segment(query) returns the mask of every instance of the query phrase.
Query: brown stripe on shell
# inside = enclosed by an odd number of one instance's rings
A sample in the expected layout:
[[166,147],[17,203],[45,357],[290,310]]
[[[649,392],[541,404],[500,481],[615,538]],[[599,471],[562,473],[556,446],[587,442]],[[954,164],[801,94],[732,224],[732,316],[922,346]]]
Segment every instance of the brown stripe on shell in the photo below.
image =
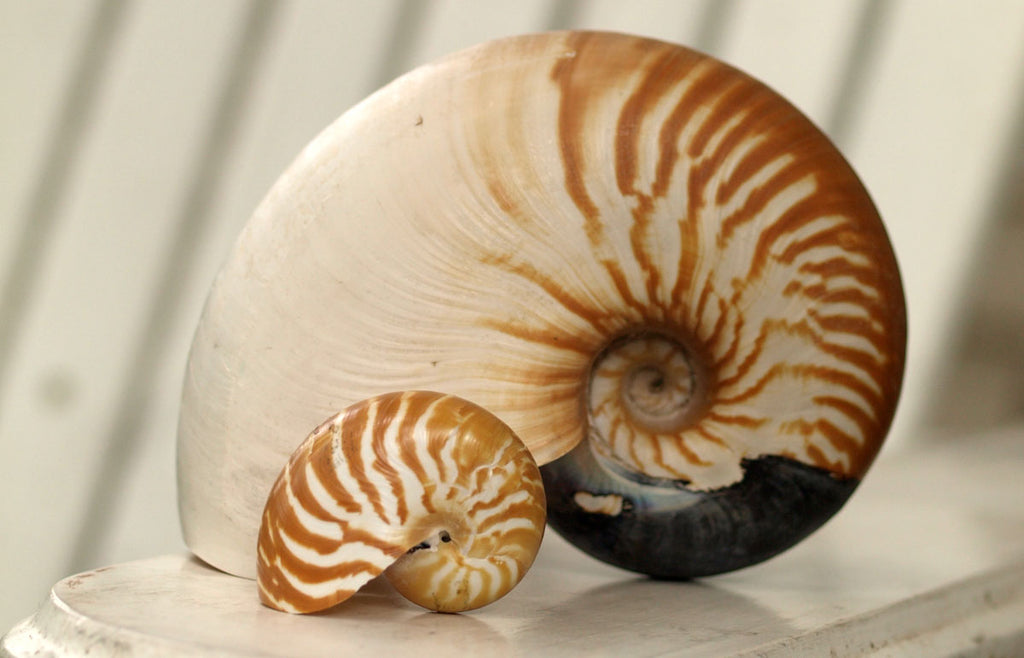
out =
[[346,467],[348,474],[357,485],[372,507],[373,511],[384,524],[390,523],[387,512],[382,503],[380,493],[374,485],[363,457],[363,441],[340,441],[342,435],[364,437],[375,424],[376,419],[371,416],[379,411],[379,407],[368,405],[354,408],[345,413],[340,424],[336,427],[334,440],[340,442],[341,461]]
[[600,210],[590,195],[585,183],[588,159],[580,147],[586,143],[586,133],[583,121],[587,104],[595,97],[617,82],[614,68],[602,67],[609,75],[608,80],[597,83],[589,78],[581,82],[576,74],[577,69],[590,70],[588,57],[601,57],[606,54],[588,46],[593,36],[585,33],[579,33],[570,36],[565,44],[569,50],[566,56],[557,61],[551,71],[551,78],[562,90],[557,116],[559,141],[566,190],[580,212],[584,221],[585,231],[591,243],[597,245],[604,241],[604,226],[600,220]]

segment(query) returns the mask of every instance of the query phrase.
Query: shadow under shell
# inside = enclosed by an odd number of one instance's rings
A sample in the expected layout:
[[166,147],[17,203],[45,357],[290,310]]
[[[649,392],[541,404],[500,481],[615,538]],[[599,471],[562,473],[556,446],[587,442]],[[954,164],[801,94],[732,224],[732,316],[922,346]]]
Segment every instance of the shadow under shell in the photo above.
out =
[[548,503],[548,524],[564,538],[591,556],[615,566],[659,578],[684,579],[719,574],[759,563],[789,548],[823,525],[847,500],[860,480],[838,478],[830,472],[775,455],[743,460],[744,478],[735,484],[713,491],[691,491],[681,482],[644,479],[597,458],[585,441],[560,459],[541,467]]

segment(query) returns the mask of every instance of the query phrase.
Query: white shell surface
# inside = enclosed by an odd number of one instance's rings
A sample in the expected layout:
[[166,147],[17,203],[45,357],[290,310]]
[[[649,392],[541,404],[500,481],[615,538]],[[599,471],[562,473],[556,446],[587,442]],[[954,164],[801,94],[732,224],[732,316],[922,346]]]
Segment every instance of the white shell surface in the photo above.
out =
[[459,395],[500,416],[543,464],[567,451],[585,435],[584,394],[592,362],[611,341],[637,330],[677,333],[716,370],[711,416],[683,436],[642,436],[636,465],[678,443],[683,458],[653,465],[651,475],[686,479],[701,489],[727,485],[742,477],[741,460],[763,454],[782,454],[845,475],[862,476],[891,420],[903,362],[903,313],[898,274],[874,207],[842,160],[801,115],[763,86],[711,59],[676,46],[618,35],[557,33],[492,42],[412,72],[350,110],[309,145],[257,209],[212,290],[192,347],[179,426],[179,500],[186,542],[201,558],[232,573],[253,576],[260,511],[276,475],[303,437],[325,417],[364,398],[395,390],[428,389]]

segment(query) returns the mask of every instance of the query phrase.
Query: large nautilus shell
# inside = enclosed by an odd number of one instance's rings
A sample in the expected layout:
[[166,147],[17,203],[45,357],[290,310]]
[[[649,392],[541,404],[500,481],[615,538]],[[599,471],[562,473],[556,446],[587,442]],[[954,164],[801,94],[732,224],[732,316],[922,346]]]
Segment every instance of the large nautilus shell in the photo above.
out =
[[764,85],[708,56],[671,44],[616,33],[562,32],[498,40],[455,54],[400,78],[341,116],[305,149],[257,209],[213,287],[191,350],[179,429],[179,505],[187,544],[200,558],[234,574],[255,577],[261,515],[275,479],[310,429],[350,405],[391,391],[430,390],[461,397],[495,414],[520,437],[542,468],[551,526],[590,554],[622,567],[663,577],[692,577],[743,567],[774,555],[813,531],[841,506],[873,462],[893,417],[905,362],[905,309],[897,265],[878,214],[855,174],[829,141],[798,111]]

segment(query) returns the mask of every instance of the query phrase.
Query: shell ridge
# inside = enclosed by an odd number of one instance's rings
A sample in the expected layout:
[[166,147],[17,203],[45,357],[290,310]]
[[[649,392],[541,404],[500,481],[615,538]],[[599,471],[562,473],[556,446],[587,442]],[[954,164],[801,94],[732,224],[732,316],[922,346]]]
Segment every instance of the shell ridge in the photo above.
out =
[[[378,421],[379,405],[366,405],[364,413],[353,415],[347,414],[338,430],[337,442],[341,449],[335,452],[334,461],[344,463],[348,475],[356,486],[348,491],[353,493],[358,492],[362,494],[359,504],[365,511],[368,507],[385,527],[392,522],[384,504],[381,491],[367,466],[374,462],[373,443],[374,429]],[[341,439],[342,433],[348,432],[360,437],[357,441],[346,441]]]
[[409,511],[406,501],[405,487],[398,467],[390,461],[392,452],[389,447],[398,444],[398,433],[403,426],[405,418],[409,413],[408,397],[402,397],[399,402],[399,406],[393,417],[384,417],[379,420],[386,428],[383,432],[377,431],[372,433],[371,443],[374,456],[372,468],[384,478],[389,488],[388,505],[389,509],[393,509],[399,525],[404,525],[408,519]]
[[[331,509],[326,505],[333,502],[333,507],[343,510],[333,516],[340,516],[344,513],[358,513],[363,507],[346,495],[335,495],[334,492],[348,492],[348,487],[341,482],[338,469],[333,467],[339,450],[340,432],[342,421],[341,417],[334,417],[324,430],[319,428],[313,434],[320,437],[314,440],[308,454],[308,467],[315,477],[307,479],[320,485],[319,489],[311,490],[318,500],[323,500],[322,505],[327,509]],[[322,450],[328,452],[330,459],[315,459],[312,455]],[[321,490],[327,495],[326,500],[317,495]]]
[[[769,201],[778,195],[788,169],[794,164],[794,157],[787,152],[776,156],[743,180],[736,188],[733,193],[721,199],[717,206],[720,210],[722,219],[717,237],[718,249],[726,249],[735,233],[746,224],[756,221]],[[727,184],[723,182],[715,191],[715,195],[721,197]],[[749,140],[743,144],[748,144],[756,140]]]
[[591,244],[596,247],[605,242],[604,228],[599,219],[599,209],[586,188],[585,179],[586,159],[583,153],[579,152],[578,145],[582,144],[582,124],[586,109],[586,99],[581,99],[582,107],[576,106],[573,90],[575,71],[588,47],[591,36],[586,33],[570,37],[570,45],[578,55],[574,58],[557,60],[549,75],[560,90],[557,118],[557,131],[565,188],[584,219],[584,230]]
[[317,546],[325,546],[324,550],[332,550],[335,543],[343,537],[342,527],[330,517],[320,505],[310,487],[300,487],[300,482],[296,482],[295,474],[301,473],[307,469],[300,467],[289,473],[284,482],[283,492],[288,505],[279,511],[278,530],[280,535],[287,534],[282,525],[285,520],[292,521],[289,525],[296,532],[302,533],[304,540]]

